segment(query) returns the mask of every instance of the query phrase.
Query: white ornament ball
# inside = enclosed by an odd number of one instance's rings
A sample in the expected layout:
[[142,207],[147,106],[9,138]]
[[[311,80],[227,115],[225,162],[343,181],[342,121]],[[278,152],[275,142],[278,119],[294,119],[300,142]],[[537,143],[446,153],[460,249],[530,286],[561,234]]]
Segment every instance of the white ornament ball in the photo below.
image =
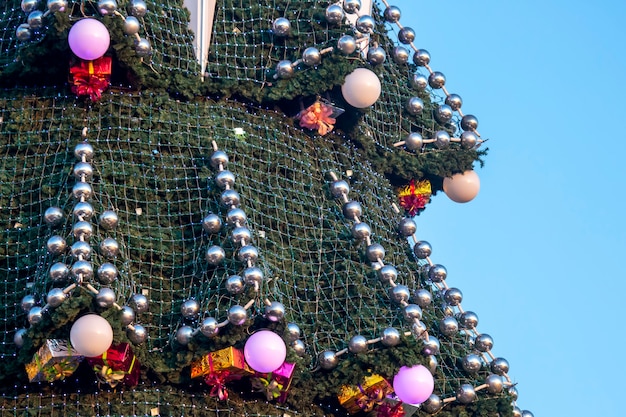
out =
[[342,93],[345,100],[352,106],[358,108],[367,108],[377,101],[381,93],[381,84],[380,80],[376,74],[370,70],[365,68],[357,68],[351,73],[347,75],[342,86]]
[[444,193],[453,201],[459,203],[465,203],[474,199],[477,195],[480,189],[480,179],[474,170],[469,170],[462,173],[456,174],[451,177],[444,178],[443,185]]
[[70,332],[70,340],[73,347],[80,355],[88,357],[94,357],[99,356],[106,352],[111,345],[113,340],[113,331],[108,321],[99,315],[93,314],[88,314],[79,318],[72,326]]

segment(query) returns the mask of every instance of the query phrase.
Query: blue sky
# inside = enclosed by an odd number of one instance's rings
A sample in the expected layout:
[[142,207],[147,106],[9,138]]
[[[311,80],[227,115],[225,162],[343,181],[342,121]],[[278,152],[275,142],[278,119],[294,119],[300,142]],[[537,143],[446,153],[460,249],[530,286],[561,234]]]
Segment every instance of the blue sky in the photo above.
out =
[[430,51],[432,69],[446,74],[448,91],[462,95],[464,112],[478,116],[480,131],[490,150],[484,169],[477,170],[481,178],[481,192],[475,200],[466,204],[453,203],[443,194],[436,196],[423,214],[418,217],[418,238],[429,241],[433,247],[432,260],[448,268],[448,285],[460,288],[464,295],[463,308],[477,312],[480,320],[478,330],[494,337],[493,354],[507,358],[511,366],[510,375],[519,388],[518,406],[540,416],[624,416],[619,393],[623,391],[624,359],[621,298],[626,292],[626,269],[621,259],[626,248],[626,224],[623,213],[626,172],[623,105],[626,98],[626,2],[620,1],[498,1],[494,0],[430,2],[410,0],[390,1],[403,11],[401,23],[416,30],[415,46]]

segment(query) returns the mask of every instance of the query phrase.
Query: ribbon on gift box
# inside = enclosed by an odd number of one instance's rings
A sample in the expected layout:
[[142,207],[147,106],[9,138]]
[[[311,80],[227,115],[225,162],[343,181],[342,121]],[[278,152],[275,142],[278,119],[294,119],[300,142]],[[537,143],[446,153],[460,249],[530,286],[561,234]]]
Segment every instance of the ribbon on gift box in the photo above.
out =
[[270,401],[279,398],[284,387],[283,384],[278,383],[277,381],[269,378],[262,378],[258,377],[251,380],[252,388],[256,391],[261,392],[265,394],[267,401]]
[[107,351],[102,354],[103,365],[95,365],[94,370],[99,380],[108,384],[112,387],[114,387],[118,384],[123,381],[126,376],[131,374],[137,357],[133,355],[133,357],[129,368],[127,371],[121,370],[113,370],[109,365],[107,361]]
[[109,85],[112,63],[111,57],[102,57],[96,60],[81,61],[77,64],[70,67],[70,77],[73,85],[71,90],[79,96],[88,95],[92,101],[97,101],[101,98],[101,94]]
[[333,109],[329,106],[321,102],[317,101],[304,110],[301,111],[297,116],[300,126],[313,130],[317,130],[320,135],[325,135],[333,130],[336,119],[330,116],[333,114]]
[[51,366],[46,367],[42,369],[39,359],[37,357],[37,365],[44,375],[47,381],[50,382],[64,378],[72,375],[75,370],[75,366],[71,362],[70,360],[63,360]]
[[393,405],[389,403],[385,402],[377,408],[377,417],[402,417],[406,414],[403,407],[403,403],[401,401]]
[[400,189],[398,195],[400,206],[402,207],[412,216],[413,216],[426,207],[424,206],[429,202],[432,191],[430,182],[427,180],[420,181],[416,184],[415,180],[411,179],[410,184]]
[[369,412],[373,410],[376,405],[381,405],[384,401],[385,396],[386,394],[384,390],[380,388],[376,388],[368,392],[362,388],[361,384],[359,384],[358,387],[361,392],[364,395],[357,399],[356,404],[365,412]]
[[228,391],[226,390],[225,383],[233,380],[240,379],[242,375],[238,375],[227,370],[221,371],[215,371],[213,364],[213,359],[211,355],[208,356],[209,368],[209,373],[204,377],[205,383],[213,387],[210,392],[210,396],[214,397],[218,396],[219,400],[224,400],[228,399]]

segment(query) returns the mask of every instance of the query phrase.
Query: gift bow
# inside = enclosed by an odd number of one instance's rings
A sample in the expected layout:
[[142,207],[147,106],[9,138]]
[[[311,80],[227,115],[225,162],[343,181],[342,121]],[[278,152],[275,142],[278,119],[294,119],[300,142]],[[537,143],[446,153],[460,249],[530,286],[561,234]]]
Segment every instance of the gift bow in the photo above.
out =
[[44,373],[47,381],[51,382],[55,380],[62,379],[71,375],[72,375],[75,369],[73,365],[67,360],[64,360],[55,364],[51,367],[44,369]]
[[357,399],[356,403],[363,411],[368,412],[372,411],[376,405],[382,404],[384,400],[385,394],[384,390],[380,388],[375,389],[370,392],[365,391],[359,383],[358,387],[363,395],[358,399]]
[[213,359],[211,355],[208,356],[209,362],[209,367],[210,369],[209,374],[206,375],[204,379],[207,384],[213,386],[209,395],[213,397],[217,396],[220,400],[224,400],[228,399],[228,391],[226,390],[225,383],[229,381],[241,378],[241,375],[236,374],[226,370],[215,372],[213,364]]
[[87,61],[86,69],[82,63],[71,67],[70,72],[72,75],[72,91],[78,95],[89,95],[92,101],[96,101],[101,98],[101,94],[109,85],[109,76],[111,72],[111,58],[107,57],[103,57],[95,61]]
[[331,108],[319,102],[316,102],[299,113],[298,116],[300,120],[300,126],[313,130],[317,129],[319,134],[322,136],[333,130],[336,119],[329,116],[334,112]]
[[279,397],[280,397],[281,393],[284,388],[283,384],[278,383],[276,380],[268,379],[270,378],[254,378],[251,382],[252,388],[256,391],[265,393],[267,401],[270,401]]
[[402,417],[406,414],[402,406],[402,402],[398,402],[398,403],[394,405],[384,402],[378,409],[377,417]]
[[98,365],[94,366],[94,370],[99,380],[108,384],[112,387],[114,387],[122,381],[125,377],[131,373],[135,364],[136,357],[134,355],[129,368],[128,371],[118,370],[113,370],[109,365],[106,359],[106,351],[102,356],[103,362],[104,363],[102,366]]
[[409,184],[398,191],[399,201],[401,206],[412,216],[425,207],[429,200],[432,192],[430,182],[426,180],[416,183],[412,178]]

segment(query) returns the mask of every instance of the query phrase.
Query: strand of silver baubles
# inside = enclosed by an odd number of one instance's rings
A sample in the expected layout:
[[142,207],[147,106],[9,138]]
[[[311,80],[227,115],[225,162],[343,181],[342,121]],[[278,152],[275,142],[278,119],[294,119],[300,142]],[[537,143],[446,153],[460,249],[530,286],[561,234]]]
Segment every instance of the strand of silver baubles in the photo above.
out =
[[[78,20],[83,23],[69,30],[72,35],[69,39],[71,49],[79,58],[89,60],[99,58],[108,49],[109,43],[108,31],[102,23],[92,18]],[[124,34],[134,37],[136,54],[141,57],[145,57],[151,55],[152,49],[149,41],[139,36],[141,25],[139,19],[143,18],[148,12],[147,3],[143,0],[131,0],[127,8],[128,16],[124,16],[120,11],[116,0],[98,0],[95,12],[102,16],[118,16],[124,20]],[[71,11],[75,5],[82,2],[74,2],[66,0],[47,0],[45,10],[38,10],[39,4],[45,2],[41,0],[21,0],[21,10],[27,15],[27,21],[16,28],[16,38],[23,43],[41,35],[40,31],[45,25],[44,19],[50,14]]]

